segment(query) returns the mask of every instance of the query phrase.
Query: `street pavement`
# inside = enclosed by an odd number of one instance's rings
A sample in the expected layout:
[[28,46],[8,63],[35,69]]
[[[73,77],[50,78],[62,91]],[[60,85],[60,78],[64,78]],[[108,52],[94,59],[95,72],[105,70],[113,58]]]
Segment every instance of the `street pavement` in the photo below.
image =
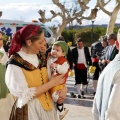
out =
[[85,99],[83,99],[79,98],[79,100],[76,96],[76,98],[72,98],[70,95],[71,92],[74,92],[76,95],[77,97],[77,93],[76,88],[74,84],[75,84],[75,80],[74,76],[72,77],[68,77],[67,82],[68,91],[66,99],[64,103],[65,103],[65,107],[70,110],[69,111],[66,115],[63,120],[93,120],[92,112],[90,111],[92,111],[93,97],[93,88],[92,79],[88,79],[89,82],[87,88],[85,88]]

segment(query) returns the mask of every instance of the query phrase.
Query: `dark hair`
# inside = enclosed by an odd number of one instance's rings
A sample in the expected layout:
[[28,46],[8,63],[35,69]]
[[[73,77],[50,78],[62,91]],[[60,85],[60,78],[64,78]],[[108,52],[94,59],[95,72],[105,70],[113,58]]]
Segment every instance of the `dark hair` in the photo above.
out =
[[[35,33],[37,34],[29,38],[31,41],[32,42],[36,41],[41,37],[39,36],[43,33],[42,29],[40,29]],[[23,45],[26,45],[26,42],[24,40]]]
[[76,42],[83,42],[82,38],[79,37]]
[[31,37],[30,40],[33,42],[39,39],[40,35],[43,33],[42,29],[39,29],[36,34],[36,35]]
[[107,36],[105,34],[104,36],[100,36],[99,40],[100,42],[104,41],[107,42]]
[[56,41],[63,41],[67,42],[64,38],[63,36],[59,36]]
[[117,40],[117,35],[114,33],[112,33],[108,35],[107,38],[108,39],[112,39]]

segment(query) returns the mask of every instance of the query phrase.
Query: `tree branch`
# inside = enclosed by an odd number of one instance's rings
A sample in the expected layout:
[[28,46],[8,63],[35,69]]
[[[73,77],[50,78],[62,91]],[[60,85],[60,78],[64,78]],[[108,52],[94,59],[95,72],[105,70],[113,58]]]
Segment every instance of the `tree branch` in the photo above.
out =
[[90,8],[86,5],[88,4],[90,0],[83,0],[81,3],[81,0],[78,0],[78,2],[82,10],[85,11],[87,9],[88,9]]
[[65,13],[67,13],[67,9],[66,11],[65,6],[60,3],[59,0],[52,0],[55,5],[59,7],[62,12],[62,16],[65,17]]
[[98,7],[104,12],[110,16],[111,16],[112,12],[110,12],[104,8],[111,0],[108,0],[105,4],[104,0],[98,0],[97,2],[97,6],[95,7]]

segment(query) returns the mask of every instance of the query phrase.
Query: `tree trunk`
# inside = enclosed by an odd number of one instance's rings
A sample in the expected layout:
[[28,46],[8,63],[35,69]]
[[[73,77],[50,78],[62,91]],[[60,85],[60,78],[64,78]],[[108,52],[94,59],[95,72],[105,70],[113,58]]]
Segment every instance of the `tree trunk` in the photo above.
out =
[[114,25],[117,18],[118,13],[120,8],[120,4],[116,6],[111,15],[110,18],[109,25],[108,23],[106,34],[108,34],[113,33],[114,29]]
[[64,22],[59,26],[58,35],[59,36],[60,36],[62,32],[68,23]]

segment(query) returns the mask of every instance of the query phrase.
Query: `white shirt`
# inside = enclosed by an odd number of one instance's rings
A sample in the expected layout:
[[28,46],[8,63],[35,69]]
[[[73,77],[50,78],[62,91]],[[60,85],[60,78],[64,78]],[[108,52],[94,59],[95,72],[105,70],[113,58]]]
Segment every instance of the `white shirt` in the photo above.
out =
[[[11,64],[9,64],[6,71],[5,79],[7,86],[9,89],[11,94],[18,97],[18,107],[22,107],[24,105],[30,100],[32,99],[35,94],[35,88],[28,88],[28,84],[27,83],[24,75],[21,68],[15,65]],[[37,67],[39,62],[38,61],[37,55],[33,54],[35,55],[29,55],[23,52],[24,51],[19,51],[18,53],[19,55],[30,63],[34,65],[36,67]],[[18,78],[18,74],[19,72],[19,76]]]
[[82,49],[78,49],[78,64],[81,63],[83,63],[87,68],[86,62],[84,50],[84,46]]

